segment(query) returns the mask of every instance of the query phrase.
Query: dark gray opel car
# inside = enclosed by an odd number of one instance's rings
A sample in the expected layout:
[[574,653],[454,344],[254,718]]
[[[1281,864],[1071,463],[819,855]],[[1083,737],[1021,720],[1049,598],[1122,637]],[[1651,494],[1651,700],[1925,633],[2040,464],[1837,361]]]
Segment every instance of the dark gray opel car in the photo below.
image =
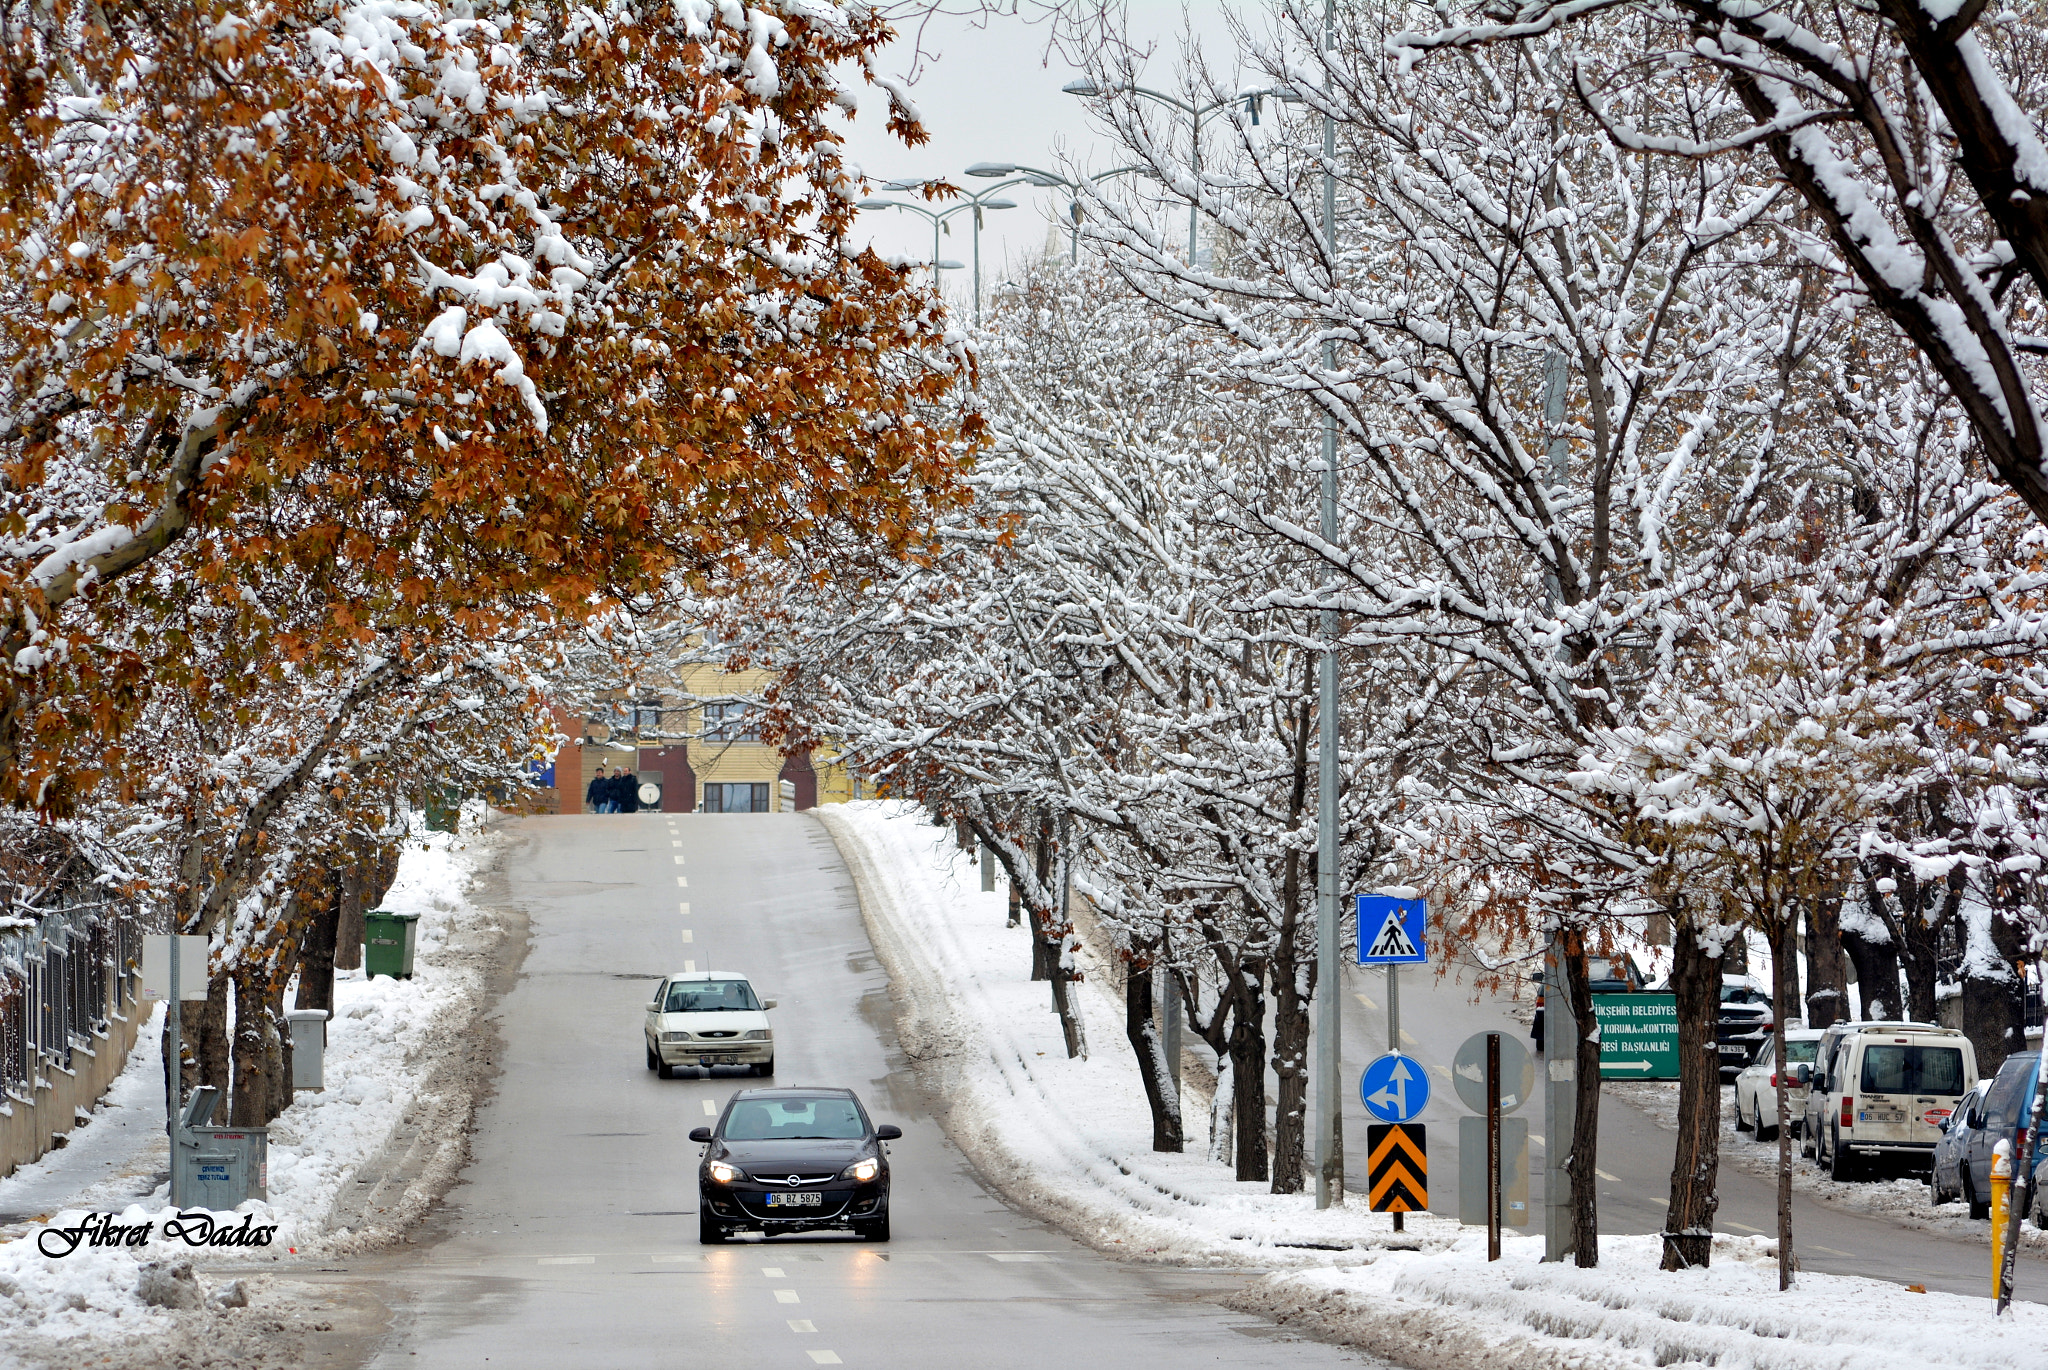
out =
[[889,1161],[882,1143],[902,1136],[896,1125],[874,1126],[850,1089],[786,1087],[742,1090],[732,1096],[715,1126],[694,1128],[689,1139],[706,1145],[699,1171],[701,1243],[721,1244],[738,1230],[757,1230],[767,1235],[849,1227],[863,1240],[889,1241]]

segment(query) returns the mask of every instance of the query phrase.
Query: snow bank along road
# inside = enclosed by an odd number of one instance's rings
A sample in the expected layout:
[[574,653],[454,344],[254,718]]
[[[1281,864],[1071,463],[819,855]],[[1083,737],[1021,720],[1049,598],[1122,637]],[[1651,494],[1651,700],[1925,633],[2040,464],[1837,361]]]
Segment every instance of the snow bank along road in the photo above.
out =
[[[591,1367],[868,1365],[913,1370],[974,1366],[1146,1366],[1174,1362],[1300,1367],[1370,1364],[1357,1353],[1314,1342],[1211,1301],[1240,1289],[1248,1274],[1133,1266],[1104,1257],[1003,1205],[944,1138],[894,1040],[890,996],[863,929],[850,880],[827,833],[808,815],[637,815],[530,819],[508,864],[509,896],[530,918],[530,948],[519,979],[499,1005],[503,1076],[477,1120],[470,1167],[413,1249],[351,1263],[347,1282],[371,1288],[392,1314],[389,1329],[336,1358],[407,1370]],[[777,1084],[843,1083],[906,1133],[894,1152],[893,1243],[875,1246],[834,1234],[704,1249],[696,1243],[695,1145],[685,1139],[747,1078],[661,1080],[643,1067],[641,1012],[659,977],[692,965],[746,972],[764,996],[776,998]]]

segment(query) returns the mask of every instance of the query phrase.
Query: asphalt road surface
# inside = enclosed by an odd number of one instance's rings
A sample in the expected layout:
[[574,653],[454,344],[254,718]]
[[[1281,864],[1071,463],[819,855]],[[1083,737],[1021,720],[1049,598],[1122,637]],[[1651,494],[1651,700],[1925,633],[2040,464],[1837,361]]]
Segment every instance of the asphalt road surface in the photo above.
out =
[[[1794,1189],[1794,1250],[1803,1269],[1872,1277],[1979,1296],[1989,1289],[1989,1241],[1970,1241],[1908,1228],[1880,1216],[1865,1216],[1804,1197]],[[1531,1047],[1526,1028],[1499,999],[1481,999],[1459,978],[1438,979],[1433,968],[1407,968],[1400,973],[1402,1050],[1424,1063],[1431,1076],[1432,1096],[1420,1120],[1428,1126],[1431,1207],[1455,1217],[1457,1210],[1458,1120],[1465,1112],[1448,1075],[1449,1062],[1466,1037],[1482,1031],[1505,1031]],[[1618,1234],[1659,1232],[1663,1228],[1676,1136],[1625,1100],[1609,1095],[1602,1102],[1597,1169],[1601,1231]],[[1346,1166],[1349,1186],[1358,1186],[1366,1172],[1366,1134],[1355,1090],[1363,1065],[1388,1049],[1384,970],[1348,967],[1345,1000]],[[1719,1170],[1717,1232],[1775,1235],[1777,1228],[1776,1182],[1725,1163]],[[1530,1122],[1530,1234],[1542,1232],[1542,1102],[1539,1094],[1521,1110]],[[2028,1257],[2016,1281],[2018,1296],[2039,1301],[2048,1296],[2048,1262]]]
[[[1015,1367],[1201,1365],[1316,1367],[1375,1364],[1354,1352],[1314,1342],[1211,1301],[1243,1283],[1245,1275],[1135,1267],[1108,1260],[1004,1205],[944,1138],[895,1042],[888,992],[863,931],[851,882],[823,828],[805,815],[634,815],[530,819],[508,869],[511,898],[530,915],[530,954],[500,1009],[504,1076],[478,1118],[473,1159],[436,1225],[438,1241],[382,1271],[392,1324],[371,1364],[389,1370],[719,1366]],[[643,1005],[663,974],[693,968],[741,971],[776,1001],[777,1083],[852,1086],[875,1118],[905,1129],[892,1151],[894,1241],[874,1245],[836,1234],[700,1248],[696,1236],[698,1147],[685,1137],[749,1080],[731,1069],[712,1079],[661,1080],[644,1068]]]

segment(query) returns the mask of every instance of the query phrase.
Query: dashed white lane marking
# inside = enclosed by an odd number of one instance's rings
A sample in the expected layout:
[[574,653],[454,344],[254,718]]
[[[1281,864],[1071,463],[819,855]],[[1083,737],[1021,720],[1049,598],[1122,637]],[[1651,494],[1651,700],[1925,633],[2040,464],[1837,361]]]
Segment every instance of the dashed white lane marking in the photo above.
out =
[[[680,848],[682,844],[679,839],[672,840],[672,847],[676,848]],[[675,828],[671,828],[671,832],[675,832]]]
[[761,1267],[761,1274],[765,1277],[777,1279],[786,1277],[783,1269],[779,1267]]
[[808,1354],[814,1363],[823,1365],[842,1364],[842,1360],[835,1352],[828,1350],[809,1350]]
[[707,1115],[715,1115],[717,1111],[717,1107],[715,1101],[708,1099],[702,1100],[703,1111]]
[[787,1324],[792,1332],[800,1334],[814,1334],[816,1329],[812,1321],[807,1319],[787,1319]]
[[1052,1255],[1044,1253],[1028,1252],[997,1252],[988,1253],[991,1259],[1000,1262],[1050,1262],[1055,1259]]
[[683,929],[681,932],[681,939],[684,944],[693,944],[693,934],[691,929]]
[[793,1289],[778,1289],[773,1292],[776,1300],[781,1303],[800,1303],[798,1292]]
[[1354,996],[1366,1009],[1377,1011],[1377,1004],[1371,999],[1362,993],[1355,993]]
[[686,901],[679,902],[679,911],[682,916],[689,916],[691,912],[691,907],[690,903]]
[[542,1265],[579,1265],[594,1264],[596,1257],[586,1255],[584,1256],[564,1256],[539,1258],[538,1263]]
[[685,973],[694,973],[696,969],[694,960],[685,960]]
[[1760,1234],[1762,1229],[1730,1220],[1722,1219],[1722,1225],[1745,1233]]
[[1595,1167],[1595,1172],[1597,1177],[1611,1182],[1620,1182],[1620,1177]]
[[673,858],[674,864],[681,865],[685,864],[685,858],[680,854],[676,854]]
[[687,878],[682,876],[677,876],[677,882],[678,886],[686,889],[688,885]]
[[1853,1253],[1815,1244],[1809,1244],[1809,1249],[1836,1256],[1853,1258]]
[[1404,1044],[1411,1045],[1419,1045],[1418,1039],[1411,1034],[1405,1029],[1400,1029],[1400,1037]]

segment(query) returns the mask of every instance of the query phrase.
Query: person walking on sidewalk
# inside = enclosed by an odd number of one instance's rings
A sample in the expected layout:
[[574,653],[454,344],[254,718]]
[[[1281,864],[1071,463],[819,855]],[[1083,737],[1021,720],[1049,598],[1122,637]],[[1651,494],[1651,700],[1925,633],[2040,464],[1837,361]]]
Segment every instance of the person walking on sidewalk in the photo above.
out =
[[626,771],[622,767],[615,778],[614,785],[617,798],[616,812],[627,813],[635,813],[639,810],[638,793],[638,779],[636,773]]
[[613,812],[614,795],[611,781],[608,777],[606,767],[600,764],[586,791],[585,802],[590,812],[603,813]]

